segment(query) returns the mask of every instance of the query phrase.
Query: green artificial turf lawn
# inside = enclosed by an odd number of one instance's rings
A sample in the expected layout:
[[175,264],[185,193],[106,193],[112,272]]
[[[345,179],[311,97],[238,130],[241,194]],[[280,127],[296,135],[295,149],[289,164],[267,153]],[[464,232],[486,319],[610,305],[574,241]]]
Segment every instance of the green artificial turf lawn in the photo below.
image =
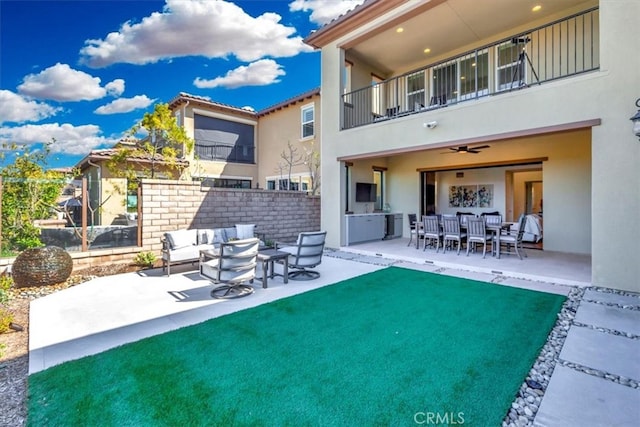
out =
[[437,420],[476,426],[499,426],[549,333],[565,297],[395,267],[391,267],[322,288],[119,347],[97,355],[59,365],[29,376],[29,426],[209,426],[213,425],[282,426],[323,426],[416,425],[415,421]]

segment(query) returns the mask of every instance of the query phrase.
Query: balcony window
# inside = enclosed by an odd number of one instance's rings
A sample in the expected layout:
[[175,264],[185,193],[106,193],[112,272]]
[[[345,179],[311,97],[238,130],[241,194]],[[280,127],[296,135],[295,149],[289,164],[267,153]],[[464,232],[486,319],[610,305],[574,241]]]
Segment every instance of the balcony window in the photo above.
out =
[[407,110],[418,110],[425,105],[425,71],[421,71],[416,73],[411,74],[406,77],[407,91]]
[[459,90],[461,100],[471,99],[489,94],[489,67],[488,52],[484,51],[470,57],[462,59],[459,64],[460,69]]
[[345,61],[344,67],[342,71],[343,74],[342,77],[343,90],[345,94],[351,91],[351,81],[352,67],[352,63],[349,61]]
[[377,116],[383,115],[382,102],[383,97],[382,94],[382,84],[383,79],[372,74],[371,89],[372,113]]
[[445,105],[451,102],[456,102],[458,90],[457,87],[458,80],[457,75],[457,62],[452,62],[436,68],[433,71],[433,95],[430,101],[430,105]]
[[497,46],[497,61],[496,70],[497,74],[496,79],[496,85],[497,91],[509,90],[520,86],[526,84],[525,67],[525,62],[520,55],[524,52],[525,44],[517,43],[510,41]]
[[302,126],[301,131],[302,138],[308,138],[314,136],[314,105],[310,104],[301,108],[301,122]]

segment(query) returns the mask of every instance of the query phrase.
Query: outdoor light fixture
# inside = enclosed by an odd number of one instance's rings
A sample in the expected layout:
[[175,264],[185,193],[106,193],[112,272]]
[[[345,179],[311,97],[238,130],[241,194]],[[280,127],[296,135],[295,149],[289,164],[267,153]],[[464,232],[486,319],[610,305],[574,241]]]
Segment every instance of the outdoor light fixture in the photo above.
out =
[[640,139],[640,99],[639,97],[636,101],[635,105],[639,108],[635,115],[634,116],[630,118],[631,119],[634,125],[633,130],[634,134]]

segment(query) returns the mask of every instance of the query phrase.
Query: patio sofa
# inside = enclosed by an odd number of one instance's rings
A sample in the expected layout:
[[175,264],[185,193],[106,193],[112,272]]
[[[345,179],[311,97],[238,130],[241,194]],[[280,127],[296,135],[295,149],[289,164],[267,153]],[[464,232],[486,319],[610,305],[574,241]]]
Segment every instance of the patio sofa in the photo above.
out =
[[162,263],[163,271],[166,269],[168,277],[170,274],[170,269],[172,265],[185,263],[189,262],[194,263],[199,260],[201,250],[211,250],[221,243],[237,239],[242,239],[256,237],[262,237],[255,230],[255,224],[238,224],[233,227],[206,229],[182,229],[164,233],[161,239],[162,245]]

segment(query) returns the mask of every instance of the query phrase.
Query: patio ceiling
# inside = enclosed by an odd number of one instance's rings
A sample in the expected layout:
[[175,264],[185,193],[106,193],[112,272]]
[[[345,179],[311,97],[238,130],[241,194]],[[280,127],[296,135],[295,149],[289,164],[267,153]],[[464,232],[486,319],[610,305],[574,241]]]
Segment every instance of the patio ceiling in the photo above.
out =
[[[378,27],[368,34],[346,43],[343,47],[348,48],[351,55],[365,59],[373,66],[386,73],[409,70],[417,67],[432,59],[445,57],[457,49],[476,44],[493,37],[507,37],[514,28],[523,27],[524,30],[596,5],[598,1],[568,0],[450,0],[442,2],[422,2],[404,16],[387,23],[382,28]],[[542,9],[536,12],[531,11],[534,5],[541,5]],[[396,31],[399,26],[404,30],[400,34]],[[431,51],[427,54],[423,52],[427,48]],[[398,49],[399,42],[403,49]],[[438,4],[431,8],[430,4]]]

